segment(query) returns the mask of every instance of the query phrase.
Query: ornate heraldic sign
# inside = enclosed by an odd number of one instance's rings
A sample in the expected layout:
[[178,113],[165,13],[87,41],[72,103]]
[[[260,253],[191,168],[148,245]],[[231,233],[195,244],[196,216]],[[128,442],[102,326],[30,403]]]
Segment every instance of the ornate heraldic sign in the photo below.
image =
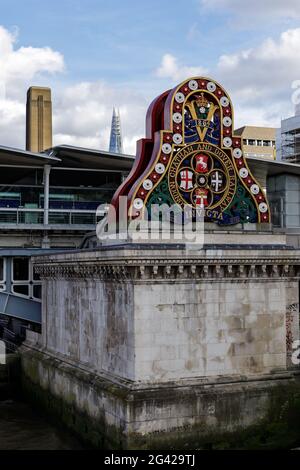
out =
[[200,207],[204,212],[206,221],[213,221],[219,224],[254,223],[270,223],[269,205],[262,189],[249,170],[243,151],[241,138],[233,133],[234,125],[233,108],[228,93],[216,82],[207,78],[198,77],[186,80],[172,90],[164,93],[154,100],[148,110],[146,124],[146,138],[138,141],[136,161],[131,173],[113,197],[113,206],[118,207],[119,196],[128,196],[128,218],[133,219],[143,216],[146,208],[149,214],[151,205],[158,204],[176,205],[181,211],[188,205],[194,212]]

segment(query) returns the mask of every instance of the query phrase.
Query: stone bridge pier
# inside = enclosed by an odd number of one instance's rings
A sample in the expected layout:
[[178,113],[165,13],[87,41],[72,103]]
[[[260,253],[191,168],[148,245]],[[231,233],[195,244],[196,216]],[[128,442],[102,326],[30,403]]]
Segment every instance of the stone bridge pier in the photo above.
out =
[[299,337],[299,291],[300,257],[297,251],[280,246],[258,247],[208,246],[196,251],[186,251],[182,245],[138,245],[132,244],[35,258],[35,268],[43,280],[42,335],[29,332],[21,353],[23,385],[28,394],[90,443],[98,447],[117,449],[160,448],[201,448],[207,444],[217,442],[270,422],[284,405],[297,382],[297,367],[294,363],[293,344]]

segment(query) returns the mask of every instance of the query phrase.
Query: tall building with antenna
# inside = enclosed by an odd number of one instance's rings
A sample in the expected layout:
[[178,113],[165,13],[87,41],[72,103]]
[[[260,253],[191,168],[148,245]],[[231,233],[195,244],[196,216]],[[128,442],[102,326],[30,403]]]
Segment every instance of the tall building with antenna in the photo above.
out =
[[111,128],[110,140],[109,149],[110,152],[122,154],[123,153],[123,147],[121,130],[121,126],[119,110],[117,110],[114,106],[113,110]]

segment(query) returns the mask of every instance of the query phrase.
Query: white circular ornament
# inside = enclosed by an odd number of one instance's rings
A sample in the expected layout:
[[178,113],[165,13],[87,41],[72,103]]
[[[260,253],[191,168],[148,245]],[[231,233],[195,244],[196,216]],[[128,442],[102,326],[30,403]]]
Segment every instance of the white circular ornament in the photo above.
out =
[[263,202],[259,204],[259,211],[263,213],[267,212],[268,208],[267,204]]
[[233,156],[238,159],[242,157],[242,150],[239,148],[235,148],[233,151]]
[[177,133],[173,135],[173,142],[176,144],[181,144],[182,142],[182,135],[178,133]]
[[190,80],[188,84],[188,87],[191,89],[189,90],[194,90],[198,89],[198,82],[195,80]]
[[206,111],[206,108],[203,106],[199,108],[200,111],[203,115]]
[[208,82],[207,85],[207,90],[211,92],[214,92],[216,90],[216,86],[215,83],[211,82]]
[[248,175],[248,170],[246,168],[242,168],[239,170],[239,174],[241,178],[246,178]]
[[142,209],[143,205],[143,200],[139,198],[136,198],[133,203],[134,208],[138,210]]
[[168,154],[170,154],[172,150],[172,148],[170,144],[166,143],[162,145],[162,149],[163,153]]
[[185,99],[185,97],[183,93],[181,92],[177,92],[179,93],[176,93],[175,97],[175,101],[178,103],[183,103]]
[[229,116],[225,116],[223,119],[223,125],[226,127],[230,127],[232,123],[232,121],[230,117]]
[[232,139],[230,137],[226,137],[223,139],[223,143],[224,147],[231,147],[232,143]]
[[155,167],[155,171],[159,174],[163,174],[165,170],[165,165],[164,165],[161,163],[157,163]]
[[258,185],[254,184],[252,185],[251,185],[250,189],[252,194],[257,195],[259,193],[260,189]]
[[182,122],[182,117],[181,113],[174,113],[173,116],[173,121],[178,124]]
[[149,179],[145,179],[147,180],[144,180],[143,184],[143,188],[148,191],[152,189],[153,185],[152,181]]
[[229,104],[229,100],[226,96],[222,96],[224,97],[221,97],[220,102],[223,107],[227,107]]

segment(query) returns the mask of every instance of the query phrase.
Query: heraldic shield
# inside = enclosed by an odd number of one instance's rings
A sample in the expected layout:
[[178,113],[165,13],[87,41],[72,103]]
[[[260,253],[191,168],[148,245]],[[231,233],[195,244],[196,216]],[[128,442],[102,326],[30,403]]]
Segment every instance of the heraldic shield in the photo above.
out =
[[114,195],[112,203],[118,211],[119,196],[128,196],[128,219],[143,218],[144,213],[151,214],[151,205],[161,205],[176,206],[183,211],[186,206],[190,206],[193,211],[200,207],[204,210],[205,220],[219,224],[230,225],[241,223],[270,223],[270,214],[269,205],[262,189],[251,173],[244,155],[241,136],[234,136],[234,120],[232,103],[226,91],[216,81],[203,77],[198,77],[185,80],[179,85],[156,98],[149,107],[146,120],[146,138],[138,141],[135,164],[130,174]]

